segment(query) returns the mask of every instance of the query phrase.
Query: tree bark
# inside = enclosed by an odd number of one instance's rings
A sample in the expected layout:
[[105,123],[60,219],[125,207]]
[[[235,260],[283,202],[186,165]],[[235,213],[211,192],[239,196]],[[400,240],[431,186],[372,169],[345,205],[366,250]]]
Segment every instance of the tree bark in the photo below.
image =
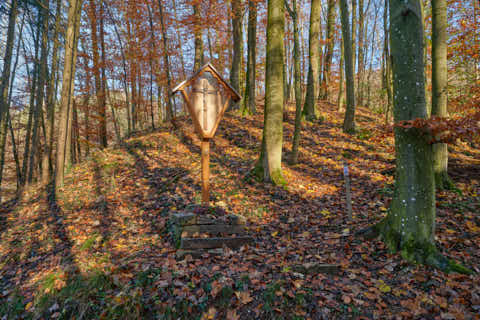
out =
[[3,64],[2,77],[0,83],[0,157],[3,161],[0,161],[0,187],[2,182],[3,174],[4,161],[7,131],[8,125],[8,97],[11,66],[13,48],[14,44],[15,30],[16,19],[18,11],[18,4],[17,0],[12,0],[10,8],[7,34],[7,38],[4,61]]
[[346,105],[347,103],[343,127],[343,131],[347,133],[355,133],[355,100],[354,77],[354,59],[352,47],[352,42],[350,36],[350,25],[348,19],[349,15],[347,1],[345,0],[340,0],[340,6],[342,30],[342,37],[344,48],[344,57],[346,84],[346,91],[347,95],[346,100]]
[[201,19],[200,6],[201,2],[196,0],[193,6],[194,24],[193,29],[194,27],[194,42],[195,46],[194,67],[194,72],[200,69],[204,64],[204,54],[203,43],[201,23]]
[[[447,85],[448,81],[447,74],[447,5],[446,0],[431,0],[432,10],[432,99],[432,115],[442,117],[448,117],[447,104]],[[451,189],[453,185],[448,175],[448,153],[447,144],[443,143],[438,143],[433,146],[434,170],[436,187],[441,190],[444,189]]]
[[289,2],[285,0],[285,5],[287,10],[289,14],[292,19],[293,28],[294,44],[294,55],[293,59],[294,65],[294,81],[296,106],[295,119],[294,131],[292,145],[291,163],[295,165],[298,161],[298,152],[300,140],[301,127],[302,107],[302,101],[300,67],[300,50],[299,37],[298,22],[297,5],[296,0],[293,1],[291,10],[288,3]]
[[173,120],[173,108],[171,99],[171,95],[170,91],[172,87],[171,80],[171,75],[169,62],[168,49],[168,43],[166,27],[164,21],[163,9],[161,1],[158,1],[159,9],[160,19],[162,31],[162,36],[164,51],[163,57],[164,59],[164,64],[166,72],[167,81],[167,85],[165,88],[167,116],[167,121]]
[[331,66],[333,57],[333,53],[335,41],[334,29],[335,25],[336,12],[335,8],[336,0],[328,0],[327,17],[326,40],[327,41],[325,57],[325,62],[323,70],[323,75],[321,87],[321,94],[320,98],[324,100],[328,100],[328,87],[330,83],[331,71]]
[[[238,92],[240,92],[240,82],[241,60],[243,54],[243,50],[242,42],[243,44],[242,25],[242,11],[241,0],[231,0],[232,20],[232,29],[233,51],[232,62],[230,74],[230,83],[233,88]],[[235,104],[231,104],[231,108],[232,106]]]
[[[375,227],[391,251],[400,253],[404,259],[413,262],[427,264],[448,271],[469,272],[466,269],[441,256],[436,249],[434,237],[435,229],[435,196],[434,173],[432,163],[432,147],[418,129],[408,129],[395,127],[396,168],[395,191],[387,217]],[[419,0],[390,0],[391,44],[394,79],[394,117],[396,122],[420,118],[427,119],[427,110],[425,100],[423,46],[423,30]]]
[[41,24],[42,32],[41,49],[39,65],[39,70],[36,101],[33,120],[32,145],[29,157],[29,166],[27,178],[27,182],[30,184],[33,180],[33,175],[35,167],[35,162],[38,158],[38,149],[40,140],[39,127],[43,112],[44,95],[45,91],[45,86],[47,75],[48,42],[48,30],[49,0],[45,0],[40,7],[39,28]]
[[262,151],[259,160],[255,169],[257,177],[263,178],[264,182],[271,182],[276,185],[282,185],[286,183],[283,177],[281,164],[282,154],[283,128],[283,107],[284,103],[283,88],[283,67],[284,59],[283,55],[284,27],[285,12],[283,0],[268,0],[267,19],[267,42],[266,73],[265,107],[264,118],[264,125],[262,145]]
[[42,183],[46,185],[51,182],[51,178],[53,166],[52,159],[54,125],[55,99],[55,91],[56,77],[58,69],[58,51],[59,45],[58,36],[60,28],[61,10],[61,0],[57,0],[56,5],[55,28],[53,38],[52,61],[50,75],[47,87],[46,105],[47,109],[46,134],[46,139],[45,148],[42,161]]
[[339,88],[337,102],[337,110],[340,112],[344,112],[344,105],[345,101],[344,96],[344,75],[345,71],[344,64],[344,44],[342,40],[341,43],[341,49],[340,60],[339,71],[340,75],[339,84]]
[[318,87],[316,84],[319,78],[319,66],[318,61],[320,54],[320,45],[319,41],[320,37],[321,19],[321,0],[312,0],[311,4],[309,38],[309,63],[307,89],[303,112],[307,120],[311,121],[318,118],[318,112],[316,109],[315,102],[318,91]]
[[255,98],[256,76],[256,39],[257,17],[257,5],[256,1],[248,0],[249,15],[248,18],[248,46],[247,69],[245,91],[243,102],[243,114],[249,113],[254,115],[256,106],[255,105]]
[[68,18],[66,34],[65,57],[62,86],[60,105],[60,114],[59,129],[57,143],[56,172],[55,184],[56,190],[56,195],[58,195],[60,187],[63,187],[64,180],[65,157],[67,138],[67,131],[69,127],[68,123],[71,122],[71,117],[69,120],[70,108],[70,97],[73,85],[73,81],[75,76],[75,70],[76,64],[74,60],[78,42],[77,31],[79,28],[79,17],[81,13],[81,9],[83,0],[71,0],[68,12]]

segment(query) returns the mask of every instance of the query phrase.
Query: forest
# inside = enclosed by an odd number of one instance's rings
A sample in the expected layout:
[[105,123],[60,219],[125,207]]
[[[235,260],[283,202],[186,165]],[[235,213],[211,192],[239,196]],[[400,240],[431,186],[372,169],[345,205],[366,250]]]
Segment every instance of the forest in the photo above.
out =
[[0,319],[480,319],[480,0],[1,0],[0,13]]

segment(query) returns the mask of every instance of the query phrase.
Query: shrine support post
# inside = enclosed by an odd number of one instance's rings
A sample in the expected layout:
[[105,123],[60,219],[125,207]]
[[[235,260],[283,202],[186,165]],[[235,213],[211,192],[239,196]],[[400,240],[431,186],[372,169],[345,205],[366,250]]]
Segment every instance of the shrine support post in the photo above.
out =
[[210,161],[210,148],[209,139],[203,137],[201,144],[201,158],[202,180],[202,205],[209,206],[209,200],[210,196],[209,191],[209,181],[210,169],[209,165]]

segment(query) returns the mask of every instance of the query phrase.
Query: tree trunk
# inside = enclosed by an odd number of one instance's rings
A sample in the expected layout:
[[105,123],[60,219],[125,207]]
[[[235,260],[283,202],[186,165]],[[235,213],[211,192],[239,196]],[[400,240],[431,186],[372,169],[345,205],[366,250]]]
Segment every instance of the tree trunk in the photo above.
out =
[[[242,42],[243,44],[242,25],[242,13],[241,0],[231,0],[232,20],[232,30],[233,52],[231,69],[230,74],[230,83],[233,88],[238,92],[240,92],[240,78],[241,62],[241,58],[243,54],[243,50]],[[230,105],[233,107],[234,103]]]
[[295,97],[296,103],[295,122],[293,138],[292,145],[292,149],[291,160],[292,164],[296,164],[298,161],[298,152],[300,140],[302,109],[302,101],[300,67],[300,52],[299,35],[298,24],[297,5],[296,0],[293,1],[291,10],[289,6],[287,1],[285,1],[285,5],[292,19],[293,28],[294,44],[294,77]]
[[99,136],[100,144],[101,148],[106,148],[108,145],[107,122],[107,115],[106,96],[107,92],[106,87],[107,87],[106,80],[106,64],[104,28],[104,1],[100,1],[100,24],[99,24],[101,52],[101,65],[100,63],[101,71],[101,90],[100,94],[101,98],[101,103],[99,106],[99,122],[100,120],[99,129]]
[[344,102],[345,104],[344,97],[344,74],[345,70],[344,65],[344,44],[342,40],[341,43],[341,49],[340,60],[339,71],[340,75],[339,84],[339,88],[337,102],[337,110],[340,112],[344,112]]
[[320,54],[320,45],[319,41],[320,37],[321,19],[321,0],[312,0],[311,4],[309,38],[309,63],[307,89],[303,113],[309,121],[317,119],[318,115],[315,104],[318,91],[318,87],[316,84],[319,78],[318,61]]
[[[396,168],[395,191],[387,217],[373,228],[381,235],[390,250],[394,252],[399,251],[403,258],[412,262],[427,264],[448,271],[464,271],[466,270],[440,255],[435,246],[434,236],[435,230],[435,196],[434,173],[432,163],[432,147],[418,129],[406,129],[396,126],[395,134]],[[394,86],[394,117],[396,122],[420,118],[427,119],[427,112],[425,100],[423,46],[423,31],[419,0],[411,0],[407,3],[402,0],[390,0],[391,42],[391,47],[393,60]]]
[[50,73],[50,77],[47,85],[46,108],[47,106],[46,138],[45,149],[43,154],[42,165],[42,183],[46,185],[50,183],[53,166],[52,160],[53,138],[54,129],[55,95],[54,97],[55,91],[56,78],[58,67],[58,53],[59,43],[58,36],[60,28],[61,8],[61,0],[57,0],[56,3],[55,28],[53,38],[52,65]]
[[243,103],[243,114],[249,113],[251,114],[255,113],[255,98],[256,76],[256,39],[257,17],[257,5],[256,1],[250,0],[248,2],[249,7],[248,26],[248,46],[247,69],[245,91]]
[[384,19],[384,60],[385,70],[383,82],[384,88],[386,92],[387,96],[387,101],[385,111],[385,124],[388,125],[391,111],[393,108],[392,104],[393,99],[392,94],[393,88],[392,88],[391,65],[391,61],[389,45],[389,38],[388,17],[388,8],[389,6],[388,1],[390,0],[385,0]]
[[[5,55],[3,62],[2,77],[0,83],[0,158],[4,159],[8,124],[7,113],[8,115],[8,97],[11,66],[13,48],[14,44],[15,30],[16,19],[18,11],[18,4],[17,0],[12,0],[10,8],[9,17]],[[0,161],[0,187],[2,182],[3,174],[4,160]]]
[[328,0],[327,17],[326,40],[327,41],[325,57],[325,62],[323,70],[323,75],[321,89],[321,94],[320,98],[324,100],[328,100],[328,87],[330,83],[331,71],[331,66],[333,57],[335,40],[335,35],[334,31],[336,15],[335,5],[337,0]]
[[266,86],[265,97],[264,125],[261,155],[256,167],[256,174],[266,182],[271,182],[277,185],[282,185],[286,183],[283,177],[281,164],[282,154],[283,126],[283,107],[284,103],[283,88],[283,65],[284,61],[283,52],[284,30],[284,5],[283,0],[268,0],[267,27]]
[[63,187],[64,179],[65,158],[68,124],[72,120],[68,118],[70,111],[70,97],[73,85],[75,74],[76,61],[74,61],[75,53],[77,49],[78,39],[77,35],[79,27],[79,17],[81,13],[81,9],[83,0],[71,0],[68,12],[68,18],[66,34],[65,57],[62,86],[60,105],[60,116],[58,137],[57,144],[56,173],[55,185],[56,189],[56,193],[58,196],[59,188]]
[[357,1],[359,0],[352,0],[352,6],[351,31],[352,61],[354,76],[355,77],[356,68],[357,54],[357,42],[356,44],[357,38]]
[[355,101],[354,78],[354,59],[352,47],[352,42],[350,36],[350,25],[348,19],[349,16],[347,2],[346,0],[340,0],[340,6],[342,30],[342,37],[344,48],[344,57],[346,84],[346,93],[347,91],[346,104],[347,104],[343,126],[343,131],[347,133],[353,133],[355,130]]
[[363,102],[364,94],[364,75],[365,71],[364,54],[364,26],[365,28],[364,21],[364,0],[358,0],[358,59],[358,63],[357,96],[357,104],[364,107],[364,100]]
[[[432,115],[442,117],[448,117],[447,104],[447,22],[447,5],[446,0],[431,0],[432,8]],[[434,170],[436,187],[439,189],[449,189],[453,186],[451,181],[448,176],[448,151],[446,143],[438,143],[433,146]]]
[[48,30],[49,0],[45,0],[42,4],[39,16],[39,27],[41,24],[42,30],[41,51],[39,65],[39,72],[36,101],[34,115],[32,138],[32,146],[29,157],[29,166],[27,178],[27,182],[30,184],[33,180],[33,175],[35,167],[35,162],[38,157],[38,148],[40,139],[39,128],[43,112],[44,95],[45,91],[45,86],[47,75],[48,42]]
[[194,24],[193,29],[194,27],[194,42],[195,46],[194,67],[194,72],[200,69],[204,64],[204,54],[203,43],[201,23],[201,17],[200,6],[201,2],[197,2],[193,4]]
[[168,47],[168,43],[166,27],[164,21],[163,9],[161,1],[158,1],[159,7],[160,20],[162,29],[162,36],[164,51],[163,57],[164,59],[164,65],[166,72],[167,81],[167,85],[165,88],[167,116],[167,121],[173,120],[173,108],[171,99],[171,95],[170,91],[172,87],[171,80],[171,75],[169,63]]

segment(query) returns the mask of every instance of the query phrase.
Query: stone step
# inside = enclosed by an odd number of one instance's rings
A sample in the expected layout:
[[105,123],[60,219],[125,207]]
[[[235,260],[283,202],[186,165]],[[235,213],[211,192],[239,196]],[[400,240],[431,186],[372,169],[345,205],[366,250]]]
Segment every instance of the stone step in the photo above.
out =
[[241,237],[230,237],[208,238],[182,238],[181,240],[180,249],[207,249],[220,248],[224,246],[224,245],[230,248],[237,248],[243,245],[248,244],[253,242],[253,237],[247,236],[243,236]]
[[189,212],[178,212],[172,215],[173,221],[176,225],[182,226],[197,225],[211,225],[218,224],[241,225],[245,225],[246,220],[243,216],[233,215],[228,215],[220,217],[208,216],[197,215],[193,213]]
[[242,235],[246,233],[245,229],[243,225],[216,224],[210,225],[190,225],[182,227],[182,236],[190,237],[196,233],[201,233],[218,234],[222,233],[229,234],[240,234]]

